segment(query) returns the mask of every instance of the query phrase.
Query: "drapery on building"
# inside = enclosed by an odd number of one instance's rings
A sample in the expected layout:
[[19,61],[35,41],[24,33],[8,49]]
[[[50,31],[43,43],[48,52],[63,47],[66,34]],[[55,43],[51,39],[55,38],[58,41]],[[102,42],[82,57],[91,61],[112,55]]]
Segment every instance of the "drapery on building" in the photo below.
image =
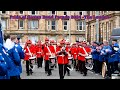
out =
[[[99,24],[97,25],[99,25],[98,29],[99,37],[99,41],[101,41],[105,40],[109,41],[110,35],[111,35],[111,31],[115,28],[116,28],[120,27],[120,11],[99,11],[99,16],[100,16],[104,15],[109,17],[111,18],[107,18],[103,20],[98,19]],[[96,19],[88,19],[90,20],[86,20],[86,33],[85,33],[87,41],[91,42],[92,41],[96,41]],[[92,16],[97,14],[96,11],[89,11],[88,10],[87,15]]]
[[[2,21],[2,28],[4,31],[4,33],[10,33],[12,35],[21,35],[22,37],[21,42],[25,43],[27,39],[32,39],[30,40],[35,41],[40,40],[44,42],[45,38],[48,37],[57,41],[58,42],[64,37],[65,39],[69,39],[69,34],[71,38],[71,42],[75,42],[76,40],[80,38],[85,39],[85,35],[86,25],[85,20],[83,19],[78,18],[74,19],[67,18],[63,19],[56,19],[48,17],[48,19],[36,19],[32,17],[35,16],[43,16],[41,15],[50,16],[55,15],[60,16],[64,16],[79,15],[77,16],[83,15],[85,14],[86,16],[86,11],[0,11],[0,13]],[[13,17],[14,15],[18,16],[22,16],[21,17],[26,15],[26,16],[30,15],[33,19],[21,19],[18,17]],[[70,29],[70,33],[69,31]]]

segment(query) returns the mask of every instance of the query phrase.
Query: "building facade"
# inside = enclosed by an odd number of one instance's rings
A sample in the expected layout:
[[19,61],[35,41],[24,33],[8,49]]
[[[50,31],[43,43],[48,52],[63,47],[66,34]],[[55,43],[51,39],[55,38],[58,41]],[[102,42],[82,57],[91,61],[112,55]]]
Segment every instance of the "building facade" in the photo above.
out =
[[[86,40],[90,42],[92,41],[96,41],[97,37],[97,34],[99,38],[100,43],[101,42],[104,40],[105,40],[109,41],[111,33],[114,28],[116,28],[120,27],[120,11],[87,11],[87,15],[90,16],[106,16],[107,18],[102,19],[98,18],[86,19],[86,30],[85,34],[86,36]],[[97,33],[97,28],[98,29],[98,35]],[[96,21],[97,19],[98,21],[98,22]],[[98,23],[98,28],[97,26]]]
[[[82,16],[86,15],[86,11],[0,11],[1,18],[2,22],[2,28],[4,31],[4,33],[10,33],[12,35],[21,35],[22,37],[21,42],[24,43],[25,43],[27,39],[29,39],[35,42],[36,41],[40,40],[44,42],[45,38],[48,37],[57,41],[58,43],[61,39],[65,38],[66,39],[70,39],[71,44],[73,42],[74,42],[79,39],[85,39],[86,26],[86,22],[84,18],[77,18],[77,16]],[[68,18],[66,17],[72,16],[75,18]]]

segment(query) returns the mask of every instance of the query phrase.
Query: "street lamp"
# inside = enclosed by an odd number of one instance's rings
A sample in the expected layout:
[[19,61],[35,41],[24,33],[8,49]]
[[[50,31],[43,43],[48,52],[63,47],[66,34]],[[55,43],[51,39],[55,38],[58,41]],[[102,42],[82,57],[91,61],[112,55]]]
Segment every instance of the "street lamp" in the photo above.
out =
[[[96,21],[96,41],[99,42],[99,18],[97,18]],[[99,11],[96,11],[96,16],[98,16],[99,15]]]
[[[70,17],[70,22],[69,26],[70,24],[69,29],[69,41],[71,44],[71,31],[70,33],[71,25],[71,16]],[[70,16],[71,14],[71,12],[70,10]]]

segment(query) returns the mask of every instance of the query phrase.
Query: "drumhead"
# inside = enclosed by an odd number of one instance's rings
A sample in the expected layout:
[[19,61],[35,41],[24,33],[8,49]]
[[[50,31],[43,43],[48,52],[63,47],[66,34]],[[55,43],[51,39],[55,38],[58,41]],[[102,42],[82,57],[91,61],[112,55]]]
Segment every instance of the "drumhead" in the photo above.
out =
[[51,59],[55,59],[55,57],[48,57]]
[[106,62],[103,62],[102,67],[102,77],[105,77],[107,69]]
[[35,59],[37,57],[31,57],[28,59]]

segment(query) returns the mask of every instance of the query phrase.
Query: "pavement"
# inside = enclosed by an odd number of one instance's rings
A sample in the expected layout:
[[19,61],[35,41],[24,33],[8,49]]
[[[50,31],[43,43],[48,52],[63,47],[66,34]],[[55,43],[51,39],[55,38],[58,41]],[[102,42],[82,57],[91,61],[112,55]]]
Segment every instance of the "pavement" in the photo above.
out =
[[[35,67],[33,71],[33,74],[29,76],[27,76],[25,67],[25,63],[23,64],[22,62],[22,67],[23,71],[22,69],[21,79],[59,79],[59,75],[58,68],[56,68],[53,70],[52,71],[52,75],[51,76],[47,76],[47,74],[45,74],[44,64],[43,62],[43,67],[41,68],[37,68],[37,65],[35,65]],[[94,74],[92,71],[88,71],[88,72],[87,76],[82,76],[84,75],[79,73],[81,72],[77,72],[74,70],[69,73],[72,75],[68,76],[66,75],[64,79],[104,79],[101,75],[97,74],[99,75]]]

